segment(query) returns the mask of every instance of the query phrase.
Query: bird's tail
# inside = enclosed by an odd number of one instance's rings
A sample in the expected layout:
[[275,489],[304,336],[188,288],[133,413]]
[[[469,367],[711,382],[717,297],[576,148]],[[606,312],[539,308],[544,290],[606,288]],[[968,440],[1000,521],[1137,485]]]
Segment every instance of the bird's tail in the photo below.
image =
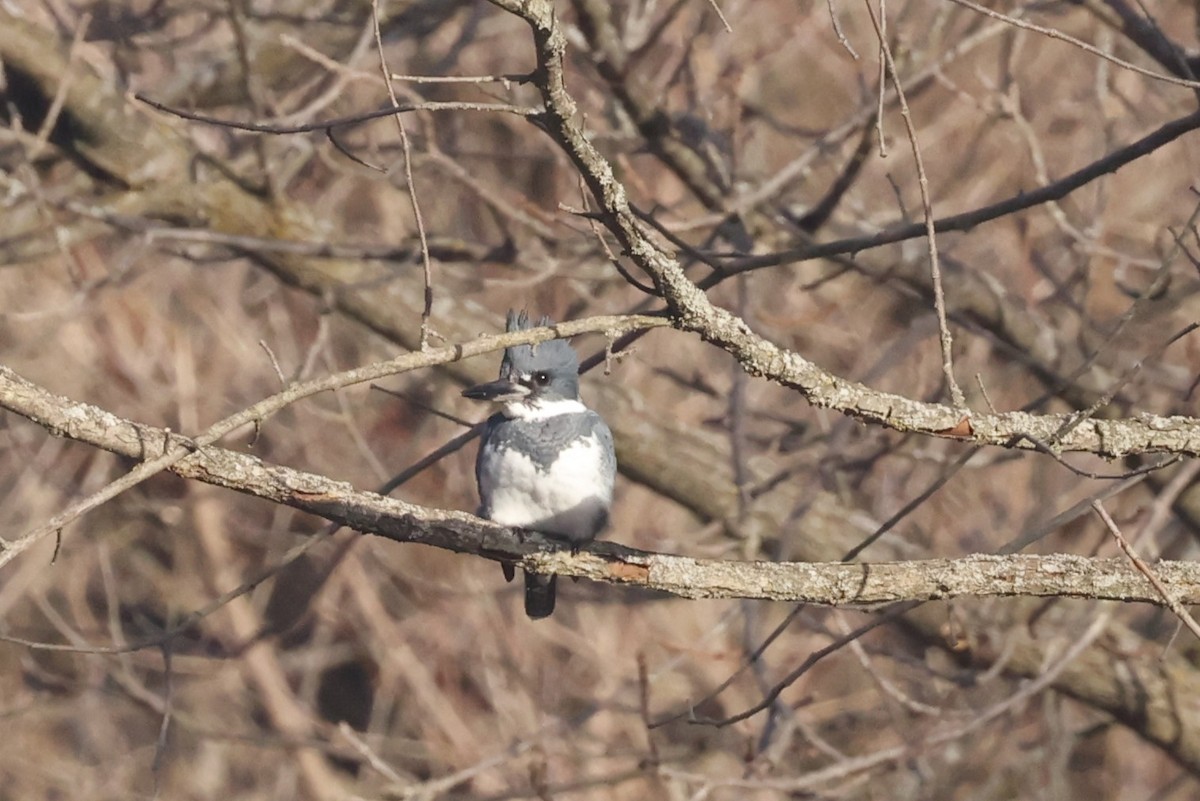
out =
[[556,575],[537,574],[525,571],[525,612],[532,619],[541,619],[549,616],[554,612],[556,597]]

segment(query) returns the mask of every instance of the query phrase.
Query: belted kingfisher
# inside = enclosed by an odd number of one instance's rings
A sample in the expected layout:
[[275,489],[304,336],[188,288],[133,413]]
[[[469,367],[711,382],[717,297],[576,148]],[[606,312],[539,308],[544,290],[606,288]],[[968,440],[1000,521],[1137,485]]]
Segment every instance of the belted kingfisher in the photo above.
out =
[[[616,466],[612,434],[600,416],[579,401],[578,356],[566,341],[553,340],[539,344],[510,347],[504,353],[498,380],[463,390],[463,397],[502,403],[501,410],[486,421],[476,462],[476,477],[481,503],[477,515],[510,527],[536,531],[577,547],[594,539],[607,525],[612,498]],[[525,612],[532,619],[550,616],[555,606],[556,576],[525,573]],[[526,313],[508,312],[506,331],[513,332],[533,327]],[[514,575],[511,566],[504,566],[508,580]],[[538,325],[552,325],[552,321],[544,316]]]

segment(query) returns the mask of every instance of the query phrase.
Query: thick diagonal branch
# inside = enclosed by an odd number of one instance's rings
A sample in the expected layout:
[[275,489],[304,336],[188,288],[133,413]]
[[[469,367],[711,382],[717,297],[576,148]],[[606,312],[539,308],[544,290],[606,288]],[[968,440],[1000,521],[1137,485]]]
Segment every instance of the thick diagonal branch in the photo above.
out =
[[1038,415],[1020,412],[969,415],[948,405],[929,403],[872,389],[834,375],[795,352],[780,347],[753,332],[744,320],[717,306],[685,274],[677,260],[660,249],[644,231],[610,165],[576,121],[576,104],[565,85],[564,58],[566,42],[550,3],[512,0],[494,0],[495,4],[521,16],[532,28],[539,63],[533,81],[542,93],[545,111],[535,119],[570,157],[599,204],[605,222],[631,259],[652,279],[672,314],[677,328],[695,333],[732,354],[747,372],[795,389],[815,406],[834,409],[861,420],[902,431],[935,436],[949,436],[972,442],[1005,447],[1034,448],[1036,442],[1050,443],[1063,451],[1083,451],[1116,459],[1133,453],[1166,452],[1200,455],[1200,423],[1193,418],[1144,416],[1130,419],[1074,421],[1069,415]]

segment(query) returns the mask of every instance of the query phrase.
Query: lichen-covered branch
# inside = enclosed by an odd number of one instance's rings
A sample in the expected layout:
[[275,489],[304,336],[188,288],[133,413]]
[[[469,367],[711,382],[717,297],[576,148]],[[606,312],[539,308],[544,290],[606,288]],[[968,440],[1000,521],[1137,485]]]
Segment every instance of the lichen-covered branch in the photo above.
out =
[[1133,418],[1073,421],[1073,416],[1016,412],[992,414],[965,413],[949,405],[924,402],[896,394],[877,391],[832,374],[797,353],[778,346],[753,332],[744,320],[713,304],[701,289],[688,279],[677,260],[663,250],[645,233],[607,159],[596,148],[576,119],[576,104],[566,87],[563,70],[566,40],[556,20],[552,4],[538,0],[493,0],[494,4],[522,17],[533,31],[538,61],[533,81],[541,91],[546,110],[535,119],[572,160],[600,206],[605,223],[629,256],[652,280],[681,330],[692,332],[732,354],[747,372],[795,389],[815,406],[834,409],[859,419],[903,431],[1002,447],[1035,448],[1038,441],[1065,451],[1081,451],[1111,458],[1158,451],[1200,456],[1200,422],[1191,417],[1142,415]]
[[[961,558],[865,564],[703,560],[636,550],[609,543],[597,543],[575,556],[538,537],[524,537],[466,513],[429,508],[355,489],[347,483],[262,461],[250,455],[206,445],[168,466],[176,474],[301,509],[362,532],[520,564],[525,568],[648,588],[690,598],[744,598],[801,601],[827,605],[862,605],[971,596],[1053,596],[1162,603],[1162,595],[1124,560],[1061,555],[969,556]],[[102,409],[55,395],[0,366],[0,407],[32,420],[53,433],[137,460],[178,446],[179,435],[118,417]],[[1162,561],[1154,568],[1165,586],[1183,603],[1200,603],[1200,564]]]

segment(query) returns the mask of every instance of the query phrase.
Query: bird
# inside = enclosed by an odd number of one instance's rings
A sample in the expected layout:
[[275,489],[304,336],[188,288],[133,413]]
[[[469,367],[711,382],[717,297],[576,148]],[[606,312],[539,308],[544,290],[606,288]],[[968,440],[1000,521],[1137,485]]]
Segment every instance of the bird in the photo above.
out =
[[[518,530],[534,531],[569,545],[574,550],[595,539],[608,525],[616,471],[616,460],[612,432],[598,413],[585,406],[579,398],[579,366],[576,351],[564,340],[552,340],[538,344],[513,346],[504,352],[498,380],[471,387],[461,392],[465,398],[498,404],[500,409],[486,420],[474,468],[480,500],[478,516]],[[555,609],[557,576],[525,572],[524,612],[533,620],[548,617]],[[527,312],[508,311],[506,329],[510,333],[534,327]],[[542,316],[537,326],[553,325],[552,319]],[[505,564],[505,577],[513,579],[513,566]]]

